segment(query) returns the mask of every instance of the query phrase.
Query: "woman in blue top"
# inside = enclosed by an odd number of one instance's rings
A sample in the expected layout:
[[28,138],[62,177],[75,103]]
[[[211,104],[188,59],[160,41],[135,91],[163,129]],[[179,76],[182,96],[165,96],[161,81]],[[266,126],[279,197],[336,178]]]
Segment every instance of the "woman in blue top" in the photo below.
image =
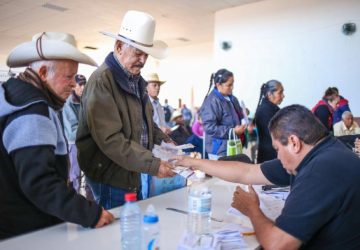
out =
[[242,140],[244,143],[244,132],[246,128],[246,125],[241,125],[241,121],[243,118],[243,113],[239,103],[236,97],[232,95],[234,80],[233,73],[225,69],[219,69],[216,73],[211,75],[209,91],[214,86],[213,90],[206,97],[200,110],[200,114],[202,118],[205,133],[206,153],[221,156],[226,156],[227,142],[229,135],[229,130],[233,128],[235,132]]
[[280,81],[274,80],[270,80],[262,85],[257,109],[254,120],[258,133],[259,143],[258,148],[257,163],[261,163],[265,161],[271,160],[276,158],[277,154],[275,150],[272,145],[272,140],[269,132],[268,125],[272,118],[280,108],[278,106],[282,101],[284,97],[284,89]]

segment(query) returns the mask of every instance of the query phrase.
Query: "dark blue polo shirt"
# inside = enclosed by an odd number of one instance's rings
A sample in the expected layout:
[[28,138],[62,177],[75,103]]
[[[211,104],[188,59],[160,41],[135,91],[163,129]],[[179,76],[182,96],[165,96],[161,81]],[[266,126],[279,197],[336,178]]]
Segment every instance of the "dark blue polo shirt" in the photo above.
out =
[[360,249],[360,158],[334,137],[328,136],[310,151],[298,166],[296,176],[289,176],[278,159],[266,162],[261,165],[261,169],[266,178],[273,183],[279,185],[291,184],[291,190],[281,214],[275,221],[276,226],[303,242],[303,248],[310,249]]

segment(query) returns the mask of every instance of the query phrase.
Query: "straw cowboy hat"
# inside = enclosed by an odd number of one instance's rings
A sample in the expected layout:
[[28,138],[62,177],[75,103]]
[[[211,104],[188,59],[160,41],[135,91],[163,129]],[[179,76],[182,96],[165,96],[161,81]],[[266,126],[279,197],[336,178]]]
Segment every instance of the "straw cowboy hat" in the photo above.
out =
[[107,32],[101,31],[102,34],[106,35],[126,43],[156,58],[161,59],[167,57],[167,45],[164,41],[154,40],[155,26],[156,26],[155,19],[147,13],[131,10],[126,12],[125,16],[123,18],[120,29],[118,34],[114,34]]
[[177,118],[181,116],[182,116],[182,114],[180,110],[176,110],[172,113],[171,120],[172,121],[173,121]]
[[26,42],[19,45],[14,48],[10,53],[7,59],[7,65],[10,67],[21,67],[28,66],[32,62],[42,60],[50,60],[67,59],[86,64],[94,66],[98,66],[96,62],[88,56],[77,49],[75,39],[73,35],[65,33],[53,32],[43,32],[37,34],[33,36],[32,41]]
[[144,79],[148,82],[155,82],[160,84],[161,85],[167,81],[163,81],[159,80],[158,74],[156,73],[149,73],[145,75]]

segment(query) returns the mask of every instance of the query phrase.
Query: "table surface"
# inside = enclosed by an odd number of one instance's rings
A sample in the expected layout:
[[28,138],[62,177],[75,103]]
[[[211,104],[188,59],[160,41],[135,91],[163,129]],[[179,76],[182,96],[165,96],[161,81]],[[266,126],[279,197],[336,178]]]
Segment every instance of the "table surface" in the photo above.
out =
[[[99,249],[116,250],[120,249],[120,221],[117,220],[113,223],[100,229],[90,229],[71,223],[64,223],[0,242],[0,250],[10,249],[12,250],[23,249],[26,247],[39,250],[44,249],[65,249],[69,250],[74,249],[85,249],[89,250],[94,249]],[[159,216],[160,230],[160,245],[161,249],[176,249],[183,234],[186,228],[187,216],[183,214],[165,209],[168,207],[187,210],[187,194],[189,186],[170,192],[138,202],[144,213],[148,204],[153,204]],[[233,215],[227,213],[231,203],[233,194],[236,184],[223,181],[216,178],[214,178],[207,181],[212,191],[212,217],[218,218],[223,220],[223,222],[216,222],[212,221],[212,230],[220,229],[225,225],[229,223],[238,223],[244,226],[251,227],[251,223],[247,218],[243,218]],[[258,247],[258,243],[255,236],[244,236],[244,239],[249,247],[241,249],[254,249]],[[121,207],[113,209],[113,213],[118,213]]]

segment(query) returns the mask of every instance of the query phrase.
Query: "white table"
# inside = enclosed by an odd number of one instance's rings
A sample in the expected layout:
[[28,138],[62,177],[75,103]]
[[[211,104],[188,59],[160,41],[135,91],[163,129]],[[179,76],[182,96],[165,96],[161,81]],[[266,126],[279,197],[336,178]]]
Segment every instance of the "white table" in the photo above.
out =
[[[51,227],[7,240],[0,242],[0,250],[20,250],[27,249],[41,250],[58,249],[75,250],[84,249],[88,250],[111,249],[120,250],[120,223],[118,219],[112,224],[99,229],[90,229],[79,226],[72,223],[64,223]],[[186,227],[186,223],[187,219],[186,215],[165,209],[169,207],[187,210],[187,191],[187,187],[145,200],[138,202],[144,213],[148,204],[153,204],[159,216],[161,235],[160,241],[161,249],[166,250],[176,249],[180,239]],[[240,223],[245,226],[251,226],[250,222],[228,214],[226,212],[230,206],[235,185],[215,178],[208,181],[213,193],[212,210],[212,216],[224,220],[224,222],[216,222],[212,221],[212,228],[217,229],[230,222],[235,222]],[[243,236],[248,245],[248,249],[255,249],[259,245],[255,236]],[[114,211],[119,210],[117,207]]]

